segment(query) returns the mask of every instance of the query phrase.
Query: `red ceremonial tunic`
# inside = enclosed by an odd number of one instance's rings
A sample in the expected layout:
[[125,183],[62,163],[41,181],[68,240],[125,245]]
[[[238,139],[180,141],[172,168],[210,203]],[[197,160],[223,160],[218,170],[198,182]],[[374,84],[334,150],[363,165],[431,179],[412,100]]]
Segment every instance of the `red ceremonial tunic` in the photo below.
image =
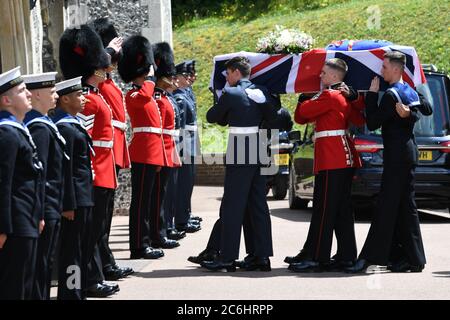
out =
[[[360,111],[344,98],[340,91],[328,89],[322,92],[311,99],[297,105],[295,112],[295,122],[302,124],[310,122],[315,122],[315,131],[317,135],[321,132],[332,132],[338,130],[348,131],[351,118],[355,117],[355,121],[362,120],[357,116],[358,111],[362,118]],[[353,141],[348,133],[343,135],[325,136],[315,139],[314,152],[314,173],[316,174],[320,171],[354,167],[356,168],[361,166],[360,158],[355,149]]]
[[129,147],[130,157],[132,162],[162,166],[166,166],[164,145],[162,133],[162,121],[160,112],[157,104],[153,96],[155,84],[150,81],[145,81],[142,87],[136,85],[126,94],[125,101],[133,132],[133,137]]
[[155,91],[154,96],[160,110],[162,118],[163,130],[163,135],[165,152],[166,166],[171,167],[180,167],[181,163],[176,147],[174,137],[178,132],[175,128],[175,113],[174,108],[172,104],[166,95],[166,93],[164,90],[157,88]]
[[114,142],[113,149],[115,161],[115,164],[121,168],[130,168],[130,161],[126,138],[126,119],[123,95],[121,91],[111,79],[108,79],[99,85],[99,91],[111,108],[112,112],[112,122],[114,129]]
[[95,153],[92,158],[94,174],[94,186],[113,189],[117,188],[117,180],[115,168],[115,163],[113,150],[114,130],[112,124],[112,114],[111,109],[97,89],[89,86],[85,95],[87,101],[83,111],[77,115],[82,121],[93,141],[93,148]]

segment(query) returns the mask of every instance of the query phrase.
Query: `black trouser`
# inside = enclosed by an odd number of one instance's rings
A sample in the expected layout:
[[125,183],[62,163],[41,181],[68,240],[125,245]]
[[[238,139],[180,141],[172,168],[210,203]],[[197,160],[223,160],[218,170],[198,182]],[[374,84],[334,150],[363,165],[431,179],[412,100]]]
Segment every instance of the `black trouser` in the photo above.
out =
[[[244,216],[243,225],[243,229],[245,245],[247,254],[254,254],[255,250],[253,232],[250,217],[249,210],[247,209]],[[219,251],[221,242],[221,227],[222,207],[223,200],[221,203],[219,217],[215,223],[212,230],[209,238],[208,243],[206,248],[209,249]]]
[[131,169],[132,191],[132,196],[129,217],[129,244],[131,252],[140,252],[150,246],[150,221],[151,195],[153,190],[156,174],[156,167],[157,166],[133,162]]
[[250,218],[253,234],[254,255],[260,257],[268,257],[273,255],[270,214],[266,199],[266,177],[261,175],[259,166],[250,166],[226,166],[224,193],[222,201],[221,232],[220,256],[223,261],[229,261],[238,259],[239,253],[241,230],[247,209]]
[[164,215],[163,205],[171,170],[172,172],[173,168],[166,167],[162,167],[160,172],[157,173],[155,177],[155,181],[151,196],[150,211],[150,240],[156,242],[160,242],[162,238],[167,237],[167,229],[165,220]]
[[174,229],[175,227],[174,222],[178,199],[179,201],[179,194],[177,194],[178,182],[178,176],[179,168],[173,168],[170,172],[167,187],[166,193],[164,201],[164,216],[166,223],[167,229]]
[[415,166],[394,166],[385,164],[383,171],[381,188],[378,199],[377,211],[374,216],[368,235],[359,257],[380,265],[386,265],[389,259],[394,240],[400,245],[407,261],[413,265],[424,265],[426,261],[421,234],[414,189],[415,175]]
[[28,300],[32,299],[32,293],[36,267],[36,259],[38,238],[18,237],[9,234],[2,250],[0,248],[0,300]]
[[103,268],[102,260],[100,254],[100,244],[106,231],[109,213],[109,208],[114,191],[114,189],[106,188],[95,186],[94,189],[94,200],[95,204],[93,208],[93,221],[90,236],[90,245],[92,245],[94,254],[88,265],[88,287],[104,281]]
[[[112,222],[113,217],[114,213],[114,205],[116,190],[114,189],[110,198],[110,202],[108,206],[108,211],[105,231],[103,235],[99,244],[99,250],[103,268],[105,271],[116,265],[115,259],[111,249],[109,245],[109,240]],[[116,176],[118,177],[121,168],[116,165]]]
[[333,237],[333,231],[335,232],[337,241],[337,259],[343,261],[351,261],[356,259],[357,252],[354,227],[354,217],[351,205],[351,188],[354,171],[353,167],[344,169],[324,170],[315,175],[313,202],[313,212],[307,238],[303,248],[304,253],[311,259],[320,262],[327,263],[330,259]]
[[44,229],[38,241],[36,272],[33,289],[33,300],[50,300],[51,277],[55,259],[57,241],[59,236],[60,224],[60,220],[46,220]]
[[191,164],[184,164],[179,168],[178,179],[178,198],[176,210],[175,221],[175,225],[182,225],[188,223],[189,218],[191,213],[191,199],[193,191],[195,175],[195,165],[193,162],[195,158],[191,157]]
[[86,298],[85,291],[87,287],[88,263],[93,253],[89,235],[91,231],[93,215],[92,207],[79,207],[75,212],[75,216],[73,222],[63,217],[61,218],[60,245],[58,267],[58,300],[82,300]]

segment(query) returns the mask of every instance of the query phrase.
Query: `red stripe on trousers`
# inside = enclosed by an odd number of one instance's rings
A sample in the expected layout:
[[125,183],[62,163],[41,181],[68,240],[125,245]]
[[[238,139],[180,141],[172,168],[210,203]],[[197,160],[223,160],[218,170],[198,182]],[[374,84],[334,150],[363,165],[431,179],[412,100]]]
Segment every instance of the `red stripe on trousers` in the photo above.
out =
[[140,243],[141,226],[140,222],[142,203],[142,199],[145,176],[146,166],[145,164],[144,166],[141,177],[141,184],[139,200],[138,213],[138,229],[137,236],[138,234],[137,241],[137,248],[141,248]]
[[158,174],[158,180],[157,178],[158,184],[158,192],[157,199],[156,222],[156,229],[159,234],[159,232],[160,208],[160,177],[161,173]]
[[325,194],[323,201],[323,210],[322,215],[320,228],[319,233],[318,242],[316,250],[316,260],[318,260],[319,252],[320,254],[320,249],[321,239],[323,231],[323,227],[325,216],[326,209],[327,205],[328,183],[328,169],[326,172],[326,177],[325,192],[324,190]]

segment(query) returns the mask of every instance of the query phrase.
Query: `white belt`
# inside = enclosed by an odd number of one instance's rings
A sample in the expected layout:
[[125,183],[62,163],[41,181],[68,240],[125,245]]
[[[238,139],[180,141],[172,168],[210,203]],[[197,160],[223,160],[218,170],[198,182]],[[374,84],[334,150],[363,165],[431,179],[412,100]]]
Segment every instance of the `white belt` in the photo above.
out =
[[180,130],[174,130],[164,129],[162,130],[163,134],[174,136],[176,137],[180,135]]
[[327,131],[320,131],[315,133],[315,139],[326,137],[340,136],[344,136],[348,133],[347,130],[329,130]]
[[196,125],[185,125],[184,128],[184,130],[189,131],[196,131],[198,130],[198,126]]
[[121,122],[117,120],[112,120],[112,125],[117,128],[123,131],[126,131],[127,127],[127,124],[125,122]]
[[259,132],[259,128],[258,126],[254,126],[252,127],[229,127],[229,133],[232,134],[252,134],[257,133]]
[[108,148],[113,148],[113,141],[107,141],[97,140],[93,140],[93,146],[97,147]]
[[135,127],[137,128],[133,128],[133,133],[149,133],[162,134],[162,130],[161,128],[153,127]]

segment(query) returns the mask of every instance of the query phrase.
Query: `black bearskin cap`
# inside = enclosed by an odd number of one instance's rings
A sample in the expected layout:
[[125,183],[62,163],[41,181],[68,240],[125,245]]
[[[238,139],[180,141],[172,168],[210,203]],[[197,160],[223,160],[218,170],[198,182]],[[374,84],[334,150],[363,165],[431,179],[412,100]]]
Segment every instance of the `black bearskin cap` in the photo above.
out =
[[[119,37],[118,33],[116,29],[110,20],[106,17],[102,18],[98,18],[88,23],[88,26],[92,28],[100,37],[102,41],[104,47],[107,48],[112,39]],[[112,63],[117,63],[120,58],[121,52],[117,53],[111,48],[107,49],[107,51],[111,56]]]
[[84,81],[95,73],[96,70],[106,68],[111,64],[110,57],[105,51],[100,38],[95,31],[86,25],[82,25],[81,27],[77,28],[66,29],[62,35],[60,40],[59,55],[59,59],[61,70],[65,79],[69,79],[81,76],[83,81]]
[[94,20],[87,24],[101,37],[103,45],[106,48],[112,39],[113,39],[119,36],[117,31],[113,24],[112,23],[108,18],[104,17],[105,18],[99,18]]
[[152,48],[152,46],[149,41],[145,37],[138,35],[134,35],[124,41],[122,47],[122,56],[119,61],[118,66],[118,71],[123,81],[127,83],[138,77],[149,74],[151,64],[155,66]]
[[157,69],[155,73],[156,78],[176,76],[176,73],[174,61],[174,55],[172,50],[170,46],[167,42],[159,42],[161,43],[154,44],[153,47],[154,56]]

